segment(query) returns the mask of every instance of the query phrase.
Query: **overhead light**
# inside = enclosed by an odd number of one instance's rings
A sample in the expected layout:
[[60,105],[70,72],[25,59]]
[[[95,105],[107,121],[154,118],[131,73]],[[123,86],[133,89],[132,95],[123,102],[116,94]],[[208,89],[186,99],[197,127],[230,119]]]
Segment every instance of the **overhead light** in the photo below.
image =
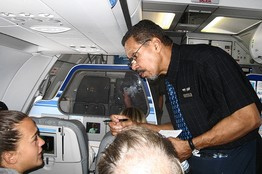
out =
[[12,13],[0,12],[1,16],[8,17],[15,17],[16,15]]
[[34,17],[34,15],[30,13],[27,13],[23,12],[19,14],[19,16],[24,17]]
[[201,12],[200,11],[195,9],[189,9],[188,12],[197,13]]
[[161,28],[165,29],[169,29],[170,26],[175,16],[175,13],[171,13],[157,12],[143,12],[143,19],[148,19],[154,22],[160,26]]
[[80,52],[95,53],[99,53],[101,50],[98,48],[94,46],[87,47],[83,45],[80,46],[75,48],[73,48],[73,49]]
[[53,18],[54,16],[54,15],[47,13],[41,13],[37,15],[40,17],[49,18]]
[[217,33],[224,34],[237,34],[243,31],[253,25],[254,25],[261,21],[260,20],[250,19],[237,18],[227,17],[223,17],[219,16],[212,20],[206,27],[201,30],[201,32]]
[[209,10],[201,10],[200,13],[210,14],[213,13]]
[[182,33],[186,33],[190,31],[188,30],[179,30],[181,29],[175,31]]
[[25,22],[25,19],[14,17],[10,19],[13,21],[16,22]]
[[208,25],[201,30],[201,32],[212,32],[210,33],[215,32],[215,26],[218,25],[219,25],[219,24],[224,17],[217,17],[211,21]]
[[173,13],[166,13],[162,14],[163,16],[162,22],[161,20],[159,25],[164,29],[169,29],[170,26],[175,16],[175,14]]
[[52,19],[47,20],[50,22],[57,23],[61,23],[61,21],[60,20],[51,18]]
[[39,22],[40,23],[44,21],[41,19],[35,18],[31,18],[32,21]]
[[34,26],[29,27],[33,30],[45,33],[49,33],[52,34],[65,32],[70,30],[71,28],[60,26],[49,26],[38,25]]

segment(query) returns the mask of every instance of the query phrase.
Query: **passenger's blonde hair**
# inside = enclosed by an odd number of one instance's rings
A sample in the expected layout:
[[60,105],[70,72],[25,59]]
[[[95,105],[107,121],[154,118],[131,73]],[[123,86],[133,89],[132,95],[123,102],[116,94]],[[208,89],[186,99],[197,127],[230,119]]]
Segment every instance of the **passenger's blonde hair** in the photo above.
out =
[[130,118],[132,120],[130,121],[135,121],[141,123],[147,123],[147,122],[146,118],[144,114],[140,109],[133,107],[128,107],[130,108],[125,108],[124,110],[120,112],[120,115],[124,115]]

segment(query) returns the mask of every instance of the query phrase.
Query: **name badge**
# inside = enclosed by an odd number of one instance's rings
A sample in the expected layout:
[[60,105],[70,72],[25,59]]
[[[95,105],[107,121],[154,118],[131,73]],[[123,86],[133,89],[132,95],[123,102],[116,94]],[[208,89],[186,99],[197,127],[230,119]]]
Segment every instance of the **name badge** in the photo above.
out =
[[183,97],[186,98],[193,97],[192,93],[187,93],[183,94]]

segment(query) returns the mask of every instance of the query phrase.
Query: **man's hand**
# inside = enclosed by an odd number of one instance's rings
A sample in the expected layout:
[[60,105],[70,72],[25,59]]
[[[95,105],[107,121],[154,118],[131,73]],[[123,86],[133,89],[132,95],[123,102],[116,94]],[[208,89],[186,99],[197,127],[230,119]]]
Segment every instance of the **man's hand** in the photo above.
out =
[[179,161],[183,161],[187,159],[192,155],[192,151],[189,145],[188,141],[185,141],[178,138],[168,138],[171,142],[173,146],[174,147],[179,159],[181,160]]
[[[136,122],[131,121],[127,116],[121,115],[111,115],[110,117],[112,121],[112,122],[109,123],[110,130],[112,134],[113,135],[115,136],[116,135],[120,132],[125,128],[131,126],[136,125]],[[129,119],[126,121],[120,121],[120,119]]]

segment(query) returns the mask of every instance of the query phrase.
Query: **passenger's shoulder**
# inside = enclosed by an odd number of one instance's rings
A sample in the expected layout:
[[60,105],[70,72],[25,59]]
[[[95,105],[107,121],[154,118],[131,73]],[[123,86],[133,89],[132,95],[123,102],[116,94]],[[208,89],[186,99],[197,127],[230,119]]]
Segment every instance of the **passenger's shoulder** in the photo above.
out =
[[4,168],[0,168],[0,174],[19,174],[16,170],[12,169]]

